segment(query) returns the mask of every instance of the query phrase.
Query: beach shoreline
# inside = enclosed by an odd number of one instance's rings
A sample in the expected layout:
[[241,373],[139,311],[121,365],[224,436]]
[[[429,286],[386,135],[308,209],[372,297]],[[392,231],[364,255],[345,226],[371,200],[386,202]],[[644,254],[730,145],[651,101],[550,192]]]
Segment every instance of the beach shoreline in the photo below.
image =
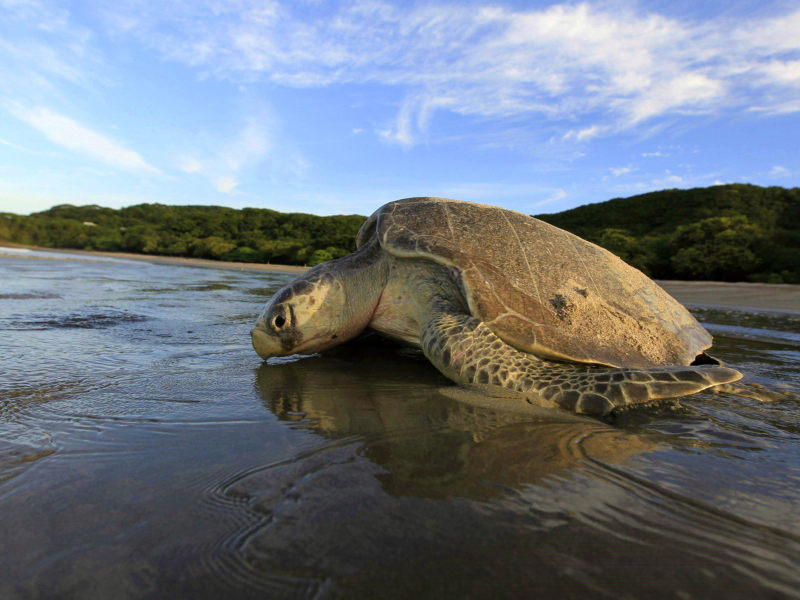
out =
[[[691,307],[776,312],[800,315],[800,285],[751,283],[741,282],[734,283],[698,281],[656,280],[658,284],[681,303]],[[90,260],[94,257],[100,257],[149,262],[154,264],[245,271],[299,274],[307,271],[309,267],[269,264],[229,262],[195,258],[155,256],[127,253],[45,248],[0,241],[0,253],[4,247],[54,253],[53,259],[70,260],[81,260],[71,257],[59,257],[58,254],[85,256],[85,260]],[[16,258],[33,258],[19,254]]]
[[658,284],[681,303],[690,307],[721,309],[732,309],[746,311],[765,311],[800,315],[800,285],[735,282],[737,283],[696,281],[656,280]]
[[[99,257],[149,262],[153,264],[187,266],[192,267],[234,270],[263,271],[285,273],[302,273],[308,270],[308,267],[274,264],[230,262],[195,258],[149,255],[128,253],[49,248],[13,243],[0,240],[0,254],[3,247],[30,250],[40,252],[51,252],[57,254],[65,254],[85,256],[88,261],[93,257]],[[71,257],[60,257],[54,256],[53,259],[76,260]],[[35,257],[27,257],[19,254],[18,258],[44,258],[39,256]]]

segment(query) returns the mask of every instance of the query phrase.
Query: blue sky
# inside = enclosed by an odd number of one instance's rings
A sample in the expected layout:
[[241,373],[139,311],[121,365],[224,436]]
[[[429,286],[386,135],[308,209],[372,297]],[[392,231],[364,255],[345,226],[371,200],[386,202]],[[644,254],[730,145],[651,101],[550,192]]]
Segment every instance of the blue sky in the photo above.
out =
[[666,188],[686,188],[732,182],[800,186],[800,2],[482,2],[446,2],[185,0],[53,3],[34,0],[0,0],[0,211],[27,213],[63,203],[123,206],[145,202],[263,207],[320,214],[369,213],[386,201],[416,195],[436,195],[499,205],[533,214],[558,211],[584,204]]

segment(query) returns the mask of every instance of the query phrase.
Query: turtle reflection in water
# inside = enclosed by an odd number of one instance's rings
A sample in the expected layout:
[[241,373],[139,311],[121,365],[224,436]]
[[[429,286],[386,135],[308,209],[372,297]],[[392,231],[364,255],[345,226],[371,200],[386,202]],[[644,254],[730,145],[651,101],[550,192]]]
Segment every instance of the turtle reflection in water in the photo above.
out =
[[[713,387],[736,391],[730,384],[743,376],[706,354],[713,338],[679,303],[649,278],[604,249],[532,217],[497,207],[437,198],[411,198],[388,203],[376,211],[359,230],[356,253],[314,267],[278,292],[269,302],[251,332],[254,349],[263,358],[320,352],[343,343],[369,328],[398,341],[418,347],[441,372],[456,383],[492,396],[524,399],[532,404],[556,407],[583,414],[603,415],[618,409],[689,395]],[[744,394],[759,395],[750,388]]]
[[[372,339],[331,351],[317,359],[261,365],[256,372],[255,387],[266,407],[280,419],[333,440],[357,440],[358,453],[380,468],[373,474],[385,491],[396,497],[411,496],[444,499],[458,497],[481,501],[508,496],[511,490],[517,490],[580,471],[585,473],[597,467],[598,461],[612,465],[625,465],[634,457],[670,447],[693,445],[690,441],[649,431],[634,431],[609,426],[594,419],[521,403],[510,403],[473,394],[463,399],[445,394],[440,375],[416,360],[397,361],[397,350]],[[273,478],[281,476],[273,468],[241,485],[236,491],[250,496],[254,490],[286,489]],[[303,461],[290,468],[310,468]]]

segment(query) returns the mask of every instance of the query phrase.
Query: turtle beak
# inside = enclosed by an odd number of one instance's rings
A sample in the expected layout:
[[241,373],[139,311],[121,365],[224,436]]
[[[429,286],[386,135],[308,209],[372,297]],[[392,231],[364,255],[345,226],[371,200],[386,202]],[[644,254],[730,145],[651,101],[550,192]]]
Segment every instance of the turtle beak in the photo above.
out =
[[259,322],[251,331],[251,339],[253,347],[256,352],[261,358],[265,360],[271,357],[280,356],[284,354],[282,346],[279,339],[269,333],[263,323]]

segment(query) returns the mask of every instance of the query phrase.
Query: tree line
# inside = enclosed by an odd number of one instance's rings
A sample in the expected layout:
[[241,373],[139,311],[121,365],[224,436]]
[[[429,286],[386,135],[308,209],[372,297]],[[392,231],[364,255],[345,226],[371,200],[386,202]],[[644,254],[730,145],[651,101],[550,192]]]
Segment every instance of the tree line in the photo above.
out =
[[[667,190],[583,206],[556,214],[537,215],[541,219],[606,248],[653,278],[672,279],[800,283],[800,188],[761,187],[742,183],[685,190]],[[0,212],[0,239],[18,243],[57,248],[114,251],[238,261],[312,266],[354,252],[356,234],[366,217],[355,215],[326,217],[253,208],[237,209],[214,206],[172,206],[145,204],[119,209],[90,206],[62,205],[26,216]]]
[[762,187],[742,183],[686,190],[667,190],[593,204],[562,212],[537,217],[608,249],[630,264],[656,279],[671,279],[784,283],[800,283],[800,188]]
[[138,253],[244,262],[272,263],[309,266],[346,255],[355,250],[355,237],[365,217],[355,215],[322,217],[298,213],[281,213],[273,210],[248,208],[240,210],[216,206],[169,206],[158,204],[143,204],[120,209],[112,209],[93,205],[83,206],[59,205],[45,211],[23,216],[7,213],[0,215],[0,239],[45,247]]

